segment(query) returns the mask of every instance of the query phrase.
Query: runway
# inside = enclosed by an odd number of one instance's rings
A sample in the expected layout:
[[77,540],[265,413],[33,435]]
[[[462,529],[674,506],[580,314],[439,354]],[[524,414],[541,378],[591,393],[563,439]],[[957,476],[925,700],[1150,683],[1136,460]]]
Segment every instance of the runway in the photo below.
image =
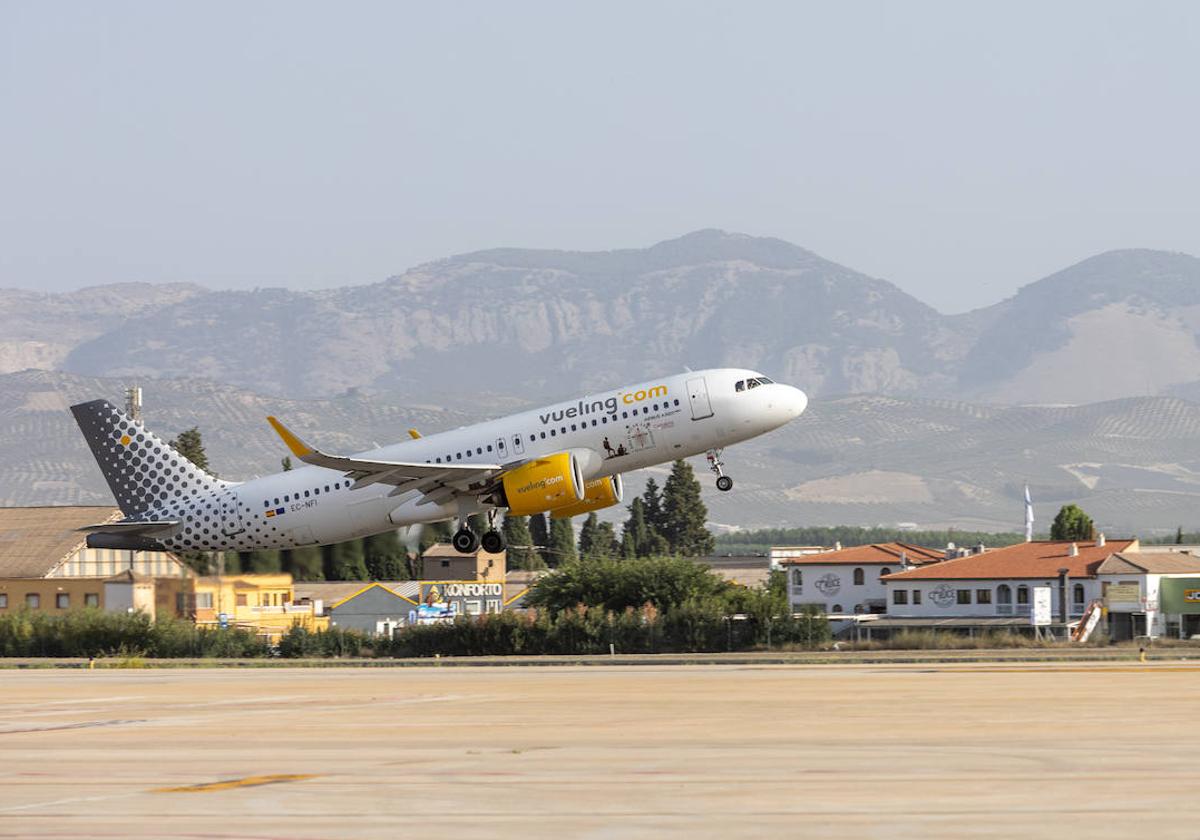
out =
[[1200,835],[1200,666],[1185,663],[1013,664],[994,665],[521,667],[0,671],[0,837],[390,838],[408,834],[444,837],[901,837],[1124,836],[1195,837]]

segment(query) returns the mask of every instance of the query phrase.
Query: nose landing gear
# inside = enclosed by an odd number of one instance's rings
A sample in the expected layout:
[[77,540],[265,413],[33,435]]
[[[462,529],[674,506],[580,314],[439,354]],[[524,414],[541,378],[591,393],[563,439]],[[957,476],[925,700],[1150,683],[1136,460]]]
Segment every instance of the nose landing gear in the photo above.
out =
[[716,483],[717,489],[724,492],[731,490],[733,486],[733,482],[732,478],[724,474],[722,468],[725,465],[721,459],[722,449],[711,449],[706,454],[710,470],[717,476]]

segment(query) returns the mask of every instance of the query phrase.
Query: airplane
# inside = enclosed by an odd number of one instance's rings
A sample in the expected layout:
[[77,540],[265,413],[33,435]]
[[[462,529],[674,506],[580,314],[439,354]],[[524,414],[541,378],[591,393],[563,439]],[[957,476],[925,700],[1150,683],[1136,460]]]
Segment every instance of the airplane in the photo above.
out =
[[[725,368],[687,372],[424,437],[409,429],[409,440],[349,456],[329,454],[306,443],[275,417],[266,418],[302,467],[242,482],[225,481],[203,471],[105,399],[71,405],[71,410],[125,518],[84,528],[88,547],[160,551],[246,551],[330,544],[418,524],[458,520],[451,544],[461,553],[503,551],[506,543],[494,520],[499,509],[514,515],[548,514],[554,518],[570,517],[618,504],[623,500],[622,473],[705,453],[719,490],[730,491],[734,482],[723,470],[723,448],[777,429],[801,415],[809,403],[804,392],[750,370]],[[486,511],[489,528],[481,536],[469,527],[468,516]]]

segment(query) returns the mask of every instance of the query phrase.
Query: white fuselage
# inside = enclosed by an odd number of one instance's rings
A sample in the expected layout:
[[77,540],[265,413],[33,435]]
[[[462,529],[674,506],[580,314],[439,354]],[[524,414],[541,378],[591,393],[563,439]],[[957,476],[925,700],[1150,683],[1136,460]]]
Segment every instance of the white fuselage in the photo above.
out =
[[[626,472],[722,448],[778,428],[798,416],[808,403],[800,390],[775,382],[735,391],[736,384],[762,375],[744,369],[712,369],[670,376],[360,453],[355,457],[380,461],[516,465],[539,457],[570,450],[578,460],[585,480]],[[350,490],[353,482],[338,471],[314,466],[305,466],[229,487],[222,493],[236,496],[236,504],[227,498],[207,528],[188,520],[177,536],[164,540],[168,547],[244,551],[331,543],[419,523],[442,521],[484,509],[479,502],[424,503],[418,490],[395,497],[390,486],[381,483]]]

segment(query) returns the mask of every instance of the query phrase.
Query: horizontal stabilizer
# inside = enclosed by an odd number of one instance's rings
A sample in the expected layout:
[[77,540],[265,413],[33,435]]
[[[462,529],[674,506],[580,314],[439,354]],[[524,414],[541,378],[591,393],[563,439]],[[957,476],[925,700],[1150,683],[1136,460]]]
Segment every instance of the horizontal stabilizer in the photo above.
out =
[[77,530],[92,534],[111,534],[135,536],[148,536],[164,534],[176,528],[181,524],[181,520],[123,520],[119,521],[89,525]]

